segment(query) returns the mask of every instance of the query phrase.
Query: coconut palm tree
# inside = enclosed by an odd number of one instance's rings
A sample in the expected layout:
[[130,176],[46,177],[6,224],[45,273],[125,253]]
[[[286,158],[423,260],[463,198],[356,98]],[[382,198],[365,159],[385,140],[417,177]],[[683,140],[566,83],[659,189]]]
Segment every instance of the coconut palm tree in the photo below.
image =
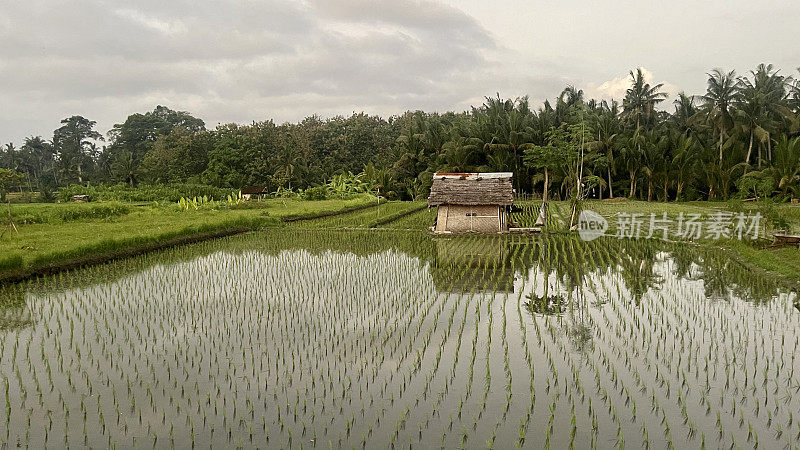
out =
[[668,142],[665,136],[655,130],[651,130],[643,134],[643,142],[641,147],[643,150],[641,157],[641,165],[640,169],[647,182],[647,201],[651,201],[653,196],[653,192],[655,185],[659,180],[663,180],[665,196],[666,198],[667,184],[666,176],[667,168],[666,151]]
[[746,165],[743,161],[746,153],[746,147],[742,142],[735,141],[730,145],[725,147],[729,150],[723,154],[723,160],[719,162],[716,145],[709,145],[702,154],[702,170],[706,177],[706,181],[709,187],[708,198],[711,199],[717,197],[727,200],[730,194],[730,189],[733,182],[737,177],[744,173]]
[[691,118],[696,114],[698,110],[695,104],[695,97],[687,95],[683,92],[680,92],[673,103],[675,107],[675,112],[672,117],[672,120],[676,128],[683,133],[688,135],[691,130]]
[[761,144],[766,143],[768,159],[772,160],[771,140],[770,136],[776,132],[782,116],[782,108],[787,106],[788,92],[788,79],[780,74],[771,64],[767,65],[761,63],[755,71],[751,71],[752,81],[747,77],[742,77],[739,81],[739,93],[736,107],[745,111],[740,115],[745,129],[750,134],[750,145],[747,158],[748,164],[754,138],[759,139],[759,168],[761,163]]
[[700,113],[706,124],[712,129],[718,148],[720,166],[722,163],[725,140],[730,137],[729,133],[735,124],[730,110],[737,95],[737,83],[735,71],[725,72],[720,69],[715,69],[708,74],[706,94],[702,96],[702,108]]
[[605,156],[604,164],[607,172],[607,186],[609,190],[609,197],[613,199],[612,175],[615,171],[614,152],[618,145],[617,140],[622,128],[616,114],[609,109],[603,109],[595,116],[593,125],[594,131],[593,135],[597,139],[593,142],[589,143],[589,147],[594,151]]
[[636,178],[641,167],[642,157],[641,147],[643,143],[642,128],[637,128],[634,132],[623,139],[623,143],[620,149],[618,159],[620,165],[628,174],[630,183],[629,198],[633,198],[635,194],[636,184]]
[[652,86],[645,81],[642,68],[640,66],[635,73],[631,70],[630,74],[632,86],[626,91],[626,95],[623,101],[623,106],[622,118],[635,125],[636,128],[651,123],[657,116],[654,111],[656,105],[661,102],[667,97],[666,93],[660,91],[663,86],[663,82]]
[[136,163],[131,152],[125,149],[118,152],[111,165],[112,174],[119,179],[124,181],[133,187],[137,180],[138,165]]
[[529,110],[520,109],[515,107],[519,99],[512,101],[508,101],[500,108],[494,100],[488,108],[490,118],[494,118],[495,130],[491,140],[485,143],[484,148],[492,162],[493,166],[507,166],[507,157],[501,154],[506,153],[513,158],[512,165],[508,168],[512,169],[516,175],[514,181],[518,190],[520,181],[519,159],[522,151],[533,144],[532,115]]
[[[789,106],[793,112],[800,115],[800,79],[787,79],[789,89],[790,93],[788,97],[789,101]],[[800,72],[800,68],[798,68],[798,72]]]
[[700,157],[697,142],[693,137],[682,134],[678,134],[672,145],[673,151],[673,156],[669,168],[670,180],[675,183],[676,191],[676,201],[680,201],[685,187],[693,181],[696,177],[696,167]]
[[776,144],[774,150],[774,156],[775,156],[771,170],[777,186],[781,191],[781,196],[787,197],[789,190],[794,188],[800,181],[800,138],[789,139],[785,134]]
[[748,136],[748,148],[745,160],[746,165],[749,167],[754,143],[758,143],[758,159],[757,164],[760,169],[762,159],[761,154],[762,144],[769,141],[769,133],[761,125],[764,121],[764,108],[761,101],[759,93],[754,87],[748,86],[743,86],[740,90],[737,100],[737,107],[734,111],[736,126],[744,135]]
[[472,138],[464,136],[456,136],[444,144],[443,149],[443,154],[438,169],[449,172],[467,172],[474,171],[477,157],[484,145],[483,141],[477,138]]

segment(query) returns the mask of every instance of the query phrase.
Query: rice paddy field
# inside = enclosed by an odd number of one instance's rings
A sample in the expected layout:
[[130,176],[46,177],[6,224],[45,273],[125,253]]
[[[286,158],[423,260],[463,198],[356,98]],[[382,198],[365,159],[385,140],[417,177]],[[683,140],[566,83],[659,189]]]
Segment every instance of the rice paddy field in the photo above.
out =
[[319,219],[299,222],[295,226],[300,228],[313,229],[322,229],[375,228],[381,226],[385,222],[392,223],[416,212],[426,207],[426,202],[413,202],[393,201],[384,203],[348,214],[336,215]]
[[[339,230],[298,224],[195,244],[0,288],[0,305],[0,440],[7,447],[292,448],[797,448],[800,444],[800,313],[794,284],[756,274],[716,250],[672,243],[602,239],[586,243],[568,235],[432,237],[419,229],[433,216],[424,208],[372,230]],[[371,224],[370,212],[356,212],[349,220]]]

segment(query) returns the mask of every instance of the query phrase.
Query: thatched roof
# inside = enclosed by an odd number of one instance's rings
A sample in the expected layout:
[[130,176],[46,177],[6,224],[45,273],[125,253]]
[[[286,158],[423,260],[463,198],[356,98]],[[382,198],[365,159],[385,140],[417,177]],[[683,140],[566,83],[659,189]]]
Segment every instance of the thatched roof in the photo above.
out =
[[464,205],[511,205],[513,201],[512,172],[497,172],[495,173],[436,173],[433,177],[433,183],[428,201],[429,207],[443,204]]
[[257,195],[268,194],[269,190],[264,186],[245,186],[241,188],[241,194]]

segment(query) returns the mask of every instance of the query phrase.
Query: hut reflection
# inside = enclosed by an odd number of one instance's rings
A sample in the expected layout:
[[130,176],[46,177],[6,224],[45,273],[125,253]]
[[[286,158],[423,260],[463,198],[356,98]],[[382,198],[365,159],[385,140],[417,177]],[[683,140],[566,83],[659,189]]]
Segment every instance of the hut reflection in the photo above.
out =
[[431,271],[435,286],[441,291],[452,292],[514,292],[515,269],[509,258],[509,240],[496,236],[472,236],[470,237],[435,238],[436,252]]

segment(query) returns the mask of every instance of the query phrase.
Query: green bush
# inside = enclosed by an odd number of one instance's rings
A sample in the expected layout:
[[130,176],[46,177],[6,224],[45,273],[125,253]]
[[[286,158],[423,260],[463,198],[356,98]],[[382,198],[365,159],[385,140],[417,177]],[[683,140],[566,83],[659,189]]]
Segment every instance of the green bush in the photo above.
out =
[[774,178],[770,175],[763,172],[750,172],[737,180],[735,184],[739,191],[738,194],[741,198],[748,198],[752,197],[759,198],[769,197],[777,188]]
[[13,219],[17,224],[29,224],[48,223],[52,224],[75,221],[85,219],[103,219],[125,215],[131,212],[131,207],[121,203],[109,202],[98,204],[75,203],[60,205],[53,205],[45,207],[41,205],[21,206],[17,206],[12,209]]
[[786,217],[783,216],[777,207],[775,202],[770,199],[764,199],[757,204],[757,211],[764,217],[765,223],[768,229],[777,230],[787,230],[790,228],[790,224]]
[[7,194],[7,202],[14,204],[18,204],[33,203],[41,201],[41,195],[37,192],[13,192]]
[[311,187],[304,190],[302,196],[303,200],[326,200],[328,197],[328,188],[325,186],[317,186],[315,187]]
[[92,201],[148,202],[178,202],[182,198],[207,197],[214,200],[223,201],[230,195],[236,194],[238,190],[220,188],[198,184],[143,185],[134,188],[124,184],[106,185],[88,186],[72,185],[61,189],[59,193],[60,200],[65,202],[70,201],[74,195],[88,195]]

